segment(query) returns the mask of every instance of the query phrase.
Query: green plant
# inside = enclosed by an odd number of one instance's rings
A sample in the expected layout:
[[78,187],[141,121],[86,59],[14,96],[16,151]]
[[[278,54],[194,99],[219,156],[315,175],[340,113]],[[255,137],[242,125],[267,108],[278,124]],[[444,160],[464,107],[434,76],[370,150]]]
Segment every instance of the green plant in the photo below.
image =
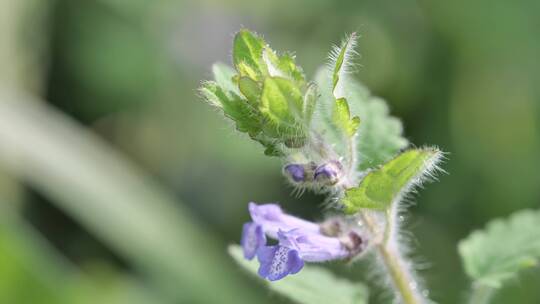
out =
[[[355,285],[359,293],[349,293],[337,303],[363,303],[367,301],[366,287],[335,279],[331,274],[324,274],[324,280],[330,282],[321,287],[311,283],[311,265],[304,278],[301,271],[307,262],[323,262],[333,260],[367,260],[384,275],[380,282],[391,290],[397,303],[430,303],[429,295],[409,258],[410,250],[402,233],[403,219],[407,211],[405,200],[417,187],[434,178],[444,154],[435,147],[411,148],[402,134],[401,121],[389,115],[387,104],[379,98],[372,96],[367,89],[350,77],[355,53],[356,34],[348,35],[340,45],[332,50],[329,64],[319,69],[314,81],[308,81],[290,53],[280,54],[271,49],[261,37],[243,28],[235,35],[233,46],[233,68],[223,64],[213,65],[214,81],[204,82],[200,90],[201,94],[209,104],[221,110],[234,124],[237,130],[263,145],[265,155],[280,157],[284,164],[282,171],[287,180],[301,193],[306,190],[327,195],[326,203],[342,214],[316,224],[287,214],[275,204],[258,205],[251,203],[249,209],[253,221],[244,225],[242,236],[243,255],[248,261],[257,257],[260,264],[258,275],[271,281],[285,280],[269,284],[270,288],[284,294],[301,303],[315,303],[302,296],[301,288],[308,288],[315,294],[334,294],[335,289],[351,290]],[[475,280],[471,303],[481,303],[487,301],[494,288],[498,288],[503,280],[511,276],[521,268],[535,264],[540,254],[538,232],[531,235],[519,234],[523,231],[538,231],[533,227],[539,216],[534,213],[525,211],[511,218],[509,223],[495,222],[483,233],[476,233],[460,244],[460,252],[464,258],[467,273]],[[254,265],[242,260],[239,247],[231,246],[230,254],[249,270],[255,271]],[[513,247],[499,241],[500,233],[512,239]],[[267,245],[267,237],[278,240],[277,245]],[[297,277],[286,277],[298,273]]]

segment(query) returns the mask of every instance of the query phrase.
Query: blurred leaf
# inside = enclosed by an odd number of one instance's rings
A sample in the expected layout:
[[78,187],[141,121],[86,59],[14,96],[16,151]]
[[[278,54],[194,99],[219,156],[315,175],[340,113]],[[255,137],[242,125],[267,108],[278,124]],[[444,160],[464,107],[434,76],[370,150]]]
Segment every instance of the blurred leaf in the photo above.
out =
[[[135,267],[147,274],[150,282],[170,299],[180,299],[187,303],[218,303],[223,302],[246,303],[261,302],[260,298],[252,289],[246,289],[240,277],[232,275],[234,271],[223,254],[223,250],[207,228],[194,220],[189,211],[168,192],[104,142],[62,114],[26,95],[0,90],[0,162],[4,168],[50,199],[54,204],[72,217]],[[208,286],[213,286],[213,292],[208,292]]]
[[170,57],[163,54],[163,46],[153,31],[147,29],[144,24],[152,10],[145,10],[142,17],[130,9],[119,12],[113,12],[111,6],[101,4],[102,1],[60,1],[54,8],[54,37],[51,49],[51,68],[47,75],[51,80],[49,91],[50,102],[63,109],[79,119],[90,122],[108,114],[128,108],[144,105],[148,102],[155,102],[166,82],[162,76],[166,76]]
[[249,261],[244,258],[240,246],[234,245],[229,245],[229,253],[241,267],[251,274],[258,277],[260,282],[265,284],[271,290],[284,296],[289,298],[297,303],[304,304],[359,304],[368,303],[368,290],[362,283],[353,283],[344,279],[337,278],[329,271],[317,266],[305,265],[303,269],[297,274],[285,278],[279,281],[271,282],[261,279],[257,274],[258,264],[255,260]]
[[89,273],[81,271],[65,259],[30,227],[19,220],[17,214],[6,214],[4,208],[0,208],[3,212],[0,216],[0,303],[85,304],[93,303],[132,304],[163,303],[159,297],[149,293],[147,287],[127,277],[122,276],[112,269],[107,269],[106,276],[96,277],[94,272]]
[[346,207],[346,212],[351,214],[359,211],[359,209],[371,209],[384,210],[401,199],[406,193],[410,191],[412,186],[420,183],[423,177],[430,174],[441,155],[440,151],[433,149],[415,149],[404,152],[379,168],[369,172],[362,180],[358,187],[347,190],[342,202]]
[[538,265],[540,258],[540,211],[525,210],[515,213],[506,219],[495,219],[488,223],[485,229],[474,232],[459,243],[459,251],[467,274],[474,280],[481,284],[496,288],[500,287],[507,280],[516,276],[520,270]]
[[2,68],[0,75],[0,82],[4,85],[19,89],[25,89],[38,93],[42,92],[42,79],[43,73],[42,68],[47,65],[46,54],[49,48],[49,33],[48,18],[53,4],[47,1],[33,0],[18,1],[4,0],[0,2],[0,65]]
[[0,222],[0,303],[68,303],[68,298],[64,292],[65,288],[59,288],[54,284],[60,284],[60,280],[68,278],[64,274],[65,269],[53,261],[49,261],[45,262],[44,254],[36,248],[31,248],[25,243],[28,243],[28,236],[22,237],[13,231],[10,226],[8,221],[4,217]]
[[343,133],[350,137],[354,136],[360,124],[360,119],[356,116],[351,118],[349,107],[347,100],[344,98],[336,99],[335,106],[333,112],[333,120],[336,125],[343,131]]

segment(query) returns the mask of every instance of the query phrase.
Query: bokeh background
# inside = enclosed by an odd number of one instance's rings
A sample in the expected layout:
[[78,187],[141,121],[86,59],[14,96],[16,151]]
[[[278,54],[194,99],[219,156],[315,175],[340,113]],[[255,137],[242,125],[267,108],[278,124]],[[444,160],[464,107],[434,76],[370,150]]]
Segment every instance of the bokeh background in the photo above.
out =
[[[301,0],[297,1],[183,0],[0,0],[0,243],[0,303],[289,303],[268,291],[236,267],[225,251],[227,244],[238,242],[242,223],[248,219],[247,202],[281,202],[288,211],[310,218],[320,217],[322,198],[308,194],[297,200],[280,175],[280,161],[263,156],[261,147],[236,134],[220,114],[206,106],[196,95],[201,80],[211,78],[210,67],[214,61],[230,62],[231,37],[242,26],[258,31],[276,50],[293,50],[309,78],[324,61],[332,43],[338,43],[345,33],[356,31],[360,34],[357,78],[388,101],[394,115],[403,119],[406,135],[414,145],[437,145],[449,155],[443,167],[448,173],[419,193],[408,224],[416,236],[414,245],[433,299],[441,303],[460,303],[466,298],[468,283],[456,251],[456,243],[474,229],[482,227],[490,218],[506,216],[518,209],[540,207],[540,59],[540,2],[531,0],[426,1],[361,1]],[[540,303],[540,274],[537,267],[524,273],[498,293],[494,303]],[[371,283],[362,264],[350,267],[332,266],[353,280]],[[383,303],[376,288],[370,302]]]

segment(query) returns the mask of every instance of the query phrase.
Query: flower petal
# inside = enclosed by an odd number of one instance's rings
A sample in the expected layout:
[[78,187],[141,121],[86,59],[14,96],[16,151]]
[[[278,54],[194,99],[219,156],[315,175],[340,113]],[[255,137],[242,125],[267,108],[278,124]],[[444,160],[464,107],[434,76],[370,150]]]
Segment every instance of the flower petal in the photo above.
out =
[[279,243],[280,245],[286,247],[296,250],[301,258],[305,261],[314,262],[320,262],[345,258],[349,256],[349,252],[339,239],[332,237],[328,237],[320,234],[307,232],[297,229],[285,232],[283,231],[278,231]]
[[257,255],[260,263],[260,267],[258,272],[260,276],[271,281],[276,281],[290,274],[294,274],[298,272],[303,268],[304,264],[303,260],[299,256],[297,251],[283,246],[277,245],[275,246],[264,246],[259,248]]
[[262,226],[264,232],[269,236],[275,239],[279,238],[277,235],[279,230],[283,230],[286,231],[294,229],[300,229],[318,233],[320,229],[319,225],[290,215],[285,214],[279,206],[275,204],[268,204],[258,205],[254,203],[249,203],[249,209],[252,220],[256,223]]
[[244,257],[249,260],[253,259],[255,256],[259,247],[266,245],[266,238],[261,226],[253,222],[249,222],[244,224],[242,233],[241,244],[243,249]]

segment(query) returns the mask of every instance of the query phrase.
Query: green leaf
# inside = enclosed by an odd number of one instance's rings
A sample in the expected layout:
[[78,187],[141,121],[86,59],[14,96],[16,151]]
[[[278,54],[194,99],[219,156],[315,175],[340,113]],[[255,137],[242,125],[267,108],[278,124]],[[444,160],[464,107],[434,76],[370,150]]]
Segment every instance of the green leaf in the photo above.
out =
[[266,44],[264,40],[253,33],[245,29],[241,29],[235,36],[233,46],[233,62],[241,76],[248,76],[256,80],[260,80],[259,76],[266,75],[268,73],[266,65],[262,59],[262,53]]
[[308,126],[311,122],[316,106],[318,97],[318,88],[316,84],[314,83],[309,83],[306,92],[304,96],[303,111],[304,121]]
[[[305,304],[361,304],[368,303],[368,291],[365,285],[358,283],[353,283],[343,279],[337,278],[331,273],[323,268],[317,266],[305,265],[303,269],[297,274],[285,278],[279,281],[271,282],[261,279],[259,281],[269,288],[269,289],[290,299],[296,303]],[[257,272],[258,264],[255,260],[249,261],[244,259],[241,248],[236,245],[231,245],[228,250],[230,254],[240,266],[253,275],[258,277]]]
[[286,54],[279,56],[271,49],[268,46],[263,49],[262,58],[268,68],[268,72],[270,76],[276,76],[283,77],[291,79],[295,81],[300,88],[305,84],[305,78],[302,69],[298,66],[296,64],[292,55]]
[[251,78],[246,76],[238,78],[238,86],[240,91],[245,98],[249,101],[251,105],[256,106],[259,104],[262,92],[262,88],[260,87],[258,83]]
[[364,208],[368,209],[385,210],[405,195],[413,185],[418,184],[424,176],[432,171],[436,163],[441,156],[441,152],[436,149],[413,149],[404,152],[379,168],[369,172],[362,180],[358,187],[347,190],[342,201],[346,208],[346,212],[350,214],[355,213]]
[[204,83],[200,90],[208,102],[217,107],[222,108],[225,115],[234,121],[235,121],[237,130],[248,133],[253,136],[261,131],[260,119],[257,114],[247,102],[232,92],[227,92],[215,82],[210,81],[205,83]]
[[485,229],[474,232],[459,243],[459,252],[463,261],[466,272],[471,278],[481,284],[498,289],[507,280],[516,276],[520,270],[538,265],[540,258],[540,211],[524,210],[515,213],[506,219],[496,219],[488,223]]
[[334,63],[333,65],[334,67],[332,75],[332,92],[336,99],[344,97],[343,83],[345,80],[345,76],[350,65],[350,61],[352,57],[355,53],[354,48],[356,44],[356,33],[353,33],[344,40],[339,48],[335,48],[331,54],[331,58],[333,58]]
[[257,141],[263,145],[265,147],[264,154],[268,156],[277,156],[279,157],[284,156],[279,144],[276,139],[269,138],[269,137],[262,133],[260,133],[255,136],[252,137],[252,139]]
[[[360,117],[361,123],[358,130],[359,138],[357,146],[359,170],[363,171],[369,168],[373,168],[389,160],[408,145],[408,141],[402,136],[403,129],[400,121],[394,117],[390,116],[388,107],[385,101],[370,94],[369,90],[352,78],[348,78],[343,84],[347,93],[347,97],[351,115]],[[316,77],[320,95],[314,115],[317,119],[313,122],[318,133],[323,133],[325,141],[330,142],[338,149],[347,144],[342,140],[341,132],[334,122],[331,114],[335,105],[335,99],[332,93],[332,76],[326,67],[320,67]],[[346,149],[342,147],[341,152],[345,153]]]
[[[362,123],[359,130],[360,138],[358,142],[357,149],[360,158],[359,163],[359,170],[364,170],[375,167],[389,160],[408,145],[408,140],[402,136],[403,128],[400,120],[389,115],[389,111],[388,106],[384,100],[379,98],[370,96],[366,101],[363,109],[364,115],[358,114],[362,119]],[[354,95],[351,101],[351,105],[356,102]]]
[[295,61],[294,56],[288,53],[285,53],[279,57],[279,62],[278,67],[299,83],[303,84],[305,81],[305,77],[302,69],[300,66],[296,65]]
[[301,119],[303,108],[303,98],[300,91],[291,80],[279,77],[267,77],[264,83],[260,108],[261,113],[271,121],[271,125],[276,127],[275,131],[278,136],[287,135],[294,135],[302,132],[301,127]]
[[347,100],[344,98],[340,98],[336,100],[335,105],[333,112],[333,121],[348,137],[352,137],[356,132],[360,124],[360,118],[356,116],[351,118],[349,107]]
[[233,77],[237,74],[236,73],[233,68],[225,64],[221,63],[216,63],[212,65],[212,70],[214,77],[215,82],[226,91],[230,91],[236,93],[234,94],[239,94],[238,88],[233,81]]

